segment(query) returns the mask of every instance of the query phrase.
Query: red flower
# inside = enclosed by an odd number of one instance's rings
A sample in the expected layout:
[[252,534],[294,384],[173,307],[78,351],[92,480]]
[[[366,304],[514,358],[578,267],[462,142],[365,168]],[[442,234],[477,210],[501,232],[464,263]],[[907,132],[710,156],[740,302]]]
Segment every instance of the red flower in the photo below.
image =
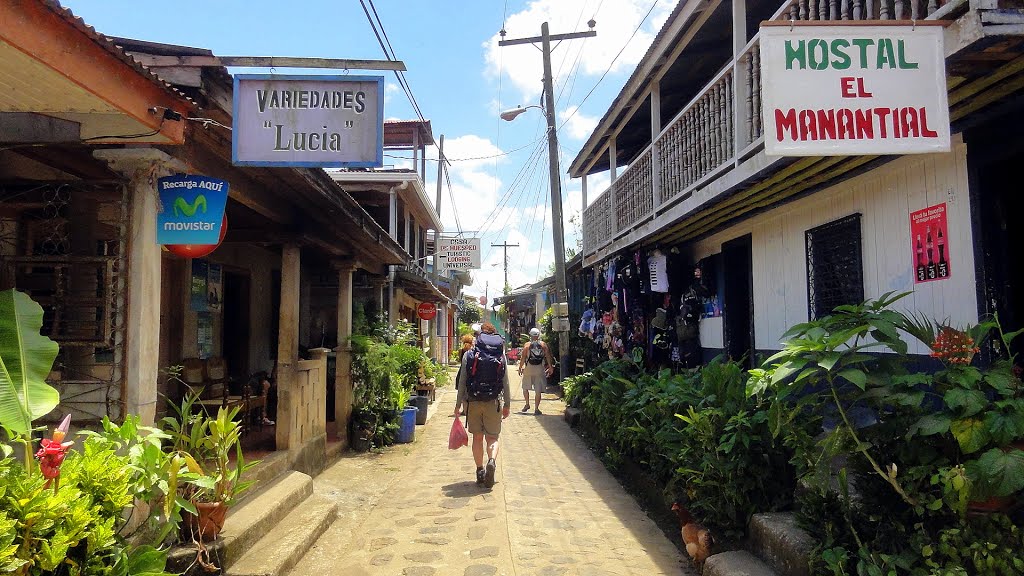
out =
[[45,487],[49,487],[51,482],[55,481],[54,490],[56,491],[59,484],[60,468],[69,449],[73,445],[73,441],[63,442],[69,428],[71,417],[69,413],[53,432],[51,439],[41,439],[41,448],[36,452],[35,457],[39,461],[40,471],[47,480]]

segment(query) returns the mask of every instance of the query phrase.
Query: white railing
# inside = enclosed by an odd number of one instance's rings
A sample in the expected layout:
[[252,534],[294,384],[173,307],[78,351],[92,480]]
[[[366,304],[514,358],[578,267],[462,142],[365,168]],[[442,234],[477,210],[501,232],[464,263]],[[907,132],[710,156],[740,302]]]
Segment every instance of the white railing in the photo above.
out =
[[649,215],[653,210],[651,150],[649,146],[615,181],[612,186],[615,212],[616,231],[621,230]]
[[934,14],[943,6],[952,0],[791,0],[777,13],[776,20],[812,21],[817,20],[902,20],[925,19]]
[[731,64],[724,69],[672,120],[655,141],[660,167],[660,189],[659,205],[685,193],[710,173],[724,164],[731,161],[734,155],[733,86],[733,68]]

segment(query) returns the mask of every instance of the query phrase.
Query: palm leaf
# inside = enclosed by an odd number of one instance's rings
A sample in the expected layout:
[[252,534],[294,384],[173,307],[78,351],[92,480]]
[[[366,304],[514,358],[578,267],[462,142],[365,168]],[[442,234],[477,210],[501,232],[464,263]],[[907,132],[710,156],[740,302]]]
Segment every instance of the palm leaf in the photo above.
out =
[[32,427],[32,421],[48,413],[59,404],[59,392],[45,382],[59,351],[59,344],[40,334],[43,317],[43,309],[26,294],[10,289],[0,292],[0,424],[18,434],[28,434]]

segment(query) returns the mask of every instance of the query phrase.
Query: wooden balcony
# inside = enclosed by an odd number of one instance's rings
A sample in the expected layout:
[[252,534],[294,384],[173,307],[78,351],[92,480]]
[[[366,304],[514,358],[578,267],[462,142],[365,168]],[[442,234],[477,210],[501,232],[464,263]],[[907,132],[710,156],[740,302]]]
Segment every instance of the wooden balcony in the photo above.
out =
[[[846,172],[875,158],[870,156],[853,159],[799,159],[764,156],[763,147],[759,35],[755,35],[657,134],[650,145],[634,157],[630,164],[583,212],[583,237],[584,265],[590,265],[612,253],[640,241],[650,241],[666,237],[666,228],[699,222],[700,226],[691,229],[709,231],[713,224],[722,225],[745,211],[733,211],[731,216],[697,219],[713,204],[730,204],[736,200],[726,197],[741,190],[754,207],[764,208],[777,196],[778,186],[754,195],[752,185],[775,173],[794,182],[803,176],[821,178],[828,166],[849,165]],[[985,20],[1004,25],[1007,11],[1001,10],[997,0],[787,0],[771,18],[776,21],[919,20],[955,20],[947,30],[945,47],[948,60],[951,116],[953,120],[976,109],[973,99],[993,84],[987,77],[1022,79],[1019,49],[1023,36],[1010,37],[1005,27],[998,31],[1001,43],[985,42]],[[964,62],[958,68],[955,53],[987,48],[990,52],[994,44],[1012,52],[984,71],[964,71]],[[957,91],[965,92],[965,98],[957,98]]]

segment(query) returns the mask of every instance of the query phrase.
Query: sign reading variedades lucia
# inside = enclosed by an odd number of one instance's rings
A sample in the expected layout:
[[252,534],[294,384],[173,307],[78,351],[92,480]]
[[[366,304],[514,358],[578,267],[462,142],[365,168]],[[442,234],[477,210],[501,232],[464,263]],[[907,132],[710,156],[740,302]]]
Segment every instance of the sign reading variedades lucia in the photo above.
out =
[[951,149],[942,27],[918,24],[913,26],[793,26],[781,21],[779,26],[762,26],[760,32],[761,70],[765,149],[767,155],[794,156],[899,154],[944,152]]
[[157,179],[157,187],[162,209],[158,214],[157,243],[167,245],[213,245],[218,244],[229,187],[226,181],[205,176],[178,174]]
[[438,242],[438,256],[440,263],[440,268],[458,270],[481,269],[481,256],[480,252],[481,242],[480,238],[440,238]]
[[234,88],[233,163],[237,165],[297,167],[378,167],[383,165],[383,76],[297,76],[296,75],[235,75]]

